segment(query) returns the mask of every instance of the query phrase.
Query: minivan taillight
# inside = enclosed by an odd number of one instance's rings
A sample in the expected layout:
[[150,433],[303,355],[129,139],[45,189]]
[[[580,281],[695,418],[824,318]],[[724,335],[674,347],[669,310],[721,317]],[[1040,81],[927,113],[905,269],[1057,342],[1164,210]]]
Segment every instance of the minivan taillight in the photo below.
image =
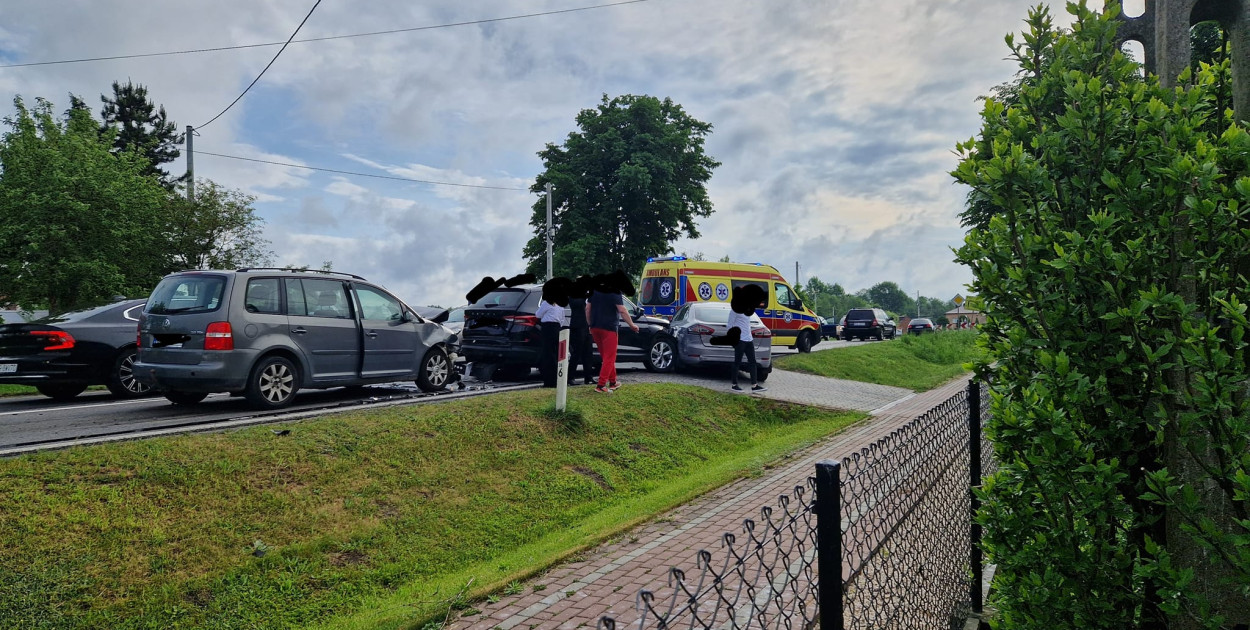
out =
[[229,322],[214,322],[209,324],[206,330],[204,345],[204,350],[209,350],[224,351],[233,350],[233,343],[232,330]]
[[513,322],[521,326],[535,327],[539,326],[540,321],[536,316],[530,315],[518,315],[516,316],[505,316],[504,319],[508,321]]
[[46,337],[45,342],[47,344],[43,349],[44,351],[65,350],[69,350],[73,348],[75,344],[74,338],[66,331],[31,331],[30,334],[37,337]]

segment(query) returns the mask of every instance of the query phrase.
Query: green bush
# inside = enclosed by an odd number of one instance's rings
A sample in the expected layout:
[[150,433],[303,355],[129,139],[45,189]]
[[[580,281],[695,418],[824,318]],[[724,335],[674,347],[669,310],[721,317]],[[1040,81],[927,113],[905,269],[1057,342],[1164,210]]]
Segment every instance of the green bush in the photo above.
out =
[[975,273],[971,288],[985,303],[984,343],[990,356],[978,370],[993,377],[991,436],[1001,468],[984,483],[979,521],[985,528],[984,546],[998,567],[994,586],[998,628],[1220,628],[1250,622],[1250,407],[1245,294],[1250,263],[1250,136],[1232,117],[1229,63],[1204,65],[1178,89],[1164,88],[1117,48],[1114,17],[1093,13],[1083,3],[1067,5],[1076,19],[1070,32],[1057,31],[1044,7],[1031,12],[1024,45],[1008,38],[1021,78],[985,102],[981,135],[958,146],[962,159],[953,176],[972,188],[964,221],[971,229],[956,256]]

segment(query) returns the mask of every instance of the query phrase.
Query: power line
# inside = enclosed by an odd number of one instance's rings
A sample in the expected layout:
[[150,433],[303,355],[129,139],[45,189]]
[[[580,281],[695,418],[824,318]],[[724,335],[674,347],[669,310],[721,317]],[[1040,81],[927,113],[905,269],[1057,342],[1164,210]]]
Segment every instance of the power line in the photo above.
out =
[[518,188],[467,184],[426,180],[373,174],[326,168],[314,167],[288,163],[227,155],[202,151],[196,151],[196,155],[206,155],[224,158],[296,168],[340,174],[391,180],[437,185],[484,189],[515,191],[528,191],[528,188]]
[[52,65],[179,55],[279,46],[285,46],[290,43],[304,43],[402,33],[516,20],[599,9],[650,1],[651,0],[624,0],[619,2],[567,9],[503,17],[425,26],[360,33],[289,40],[285,43],[275,42],[203,48],[161,52],[106,56],[74,59],[10,64],[0,64],[0,68],[15,68]]
[[286,42],[282,47],[260,73],[235,100],[231,102],[228,106],[207,122],[195,128],[202,128],[213,122],[222,116],[230,109],[258,82],[265,72],[269,69],[306,22],[311,16],[322,0],[317,0],[306,16],[296,28]]

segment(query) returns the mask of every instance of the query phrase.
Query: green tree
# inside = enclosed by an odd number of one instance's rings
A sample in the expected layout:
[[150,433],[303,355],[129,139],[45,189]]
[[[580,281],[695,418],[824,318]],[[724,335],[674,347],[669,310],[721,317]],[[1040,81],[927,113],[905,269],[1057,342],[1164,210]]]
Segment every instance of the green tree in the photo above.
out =
[[885,281],[877,284],[867,290],[865,297],[873,304],[893,314],[914,313],[914,300],[910,297],[894,282]]
[[158,178],[168,189],[180,178],[173,178],[160,166],[180,157],[180,152],[177,146],[183,142],[185,135],[178,132],[176,123],[169,120],[163,106],[158,107],[148,98],[147,87],[129,82],[123,85],[116,81],[112,83],[113,96],[102,95],[101,100],[104,104],[100,114],[103,120],[100,132],[113,134],[113,144],[115,152],[136,151],[150,162],[144,173]]
[[9,300],[29,307],[44,306],[55,312],[118,295],[145,296],[166,270],[161,209],[166,191],[153,179],[145,175],[146,159],[134,153],[111,154],[111,136],[102,136],[88,110],[72,106],[64,119],[55,118],[49,101],[38,99],[33,109],[27,107],[20,96],[14,99],[16,114],[3,120],[9,128],[0,141],[0,283]]
[[539,154],[545,167],[530,190],[540,194],[530,222],[535,234],[523,250],[528,272],[541,276],[546,274],[546,184],[554,185],[552,231],[555,274],[570,277],[611,272],[619,268],[636,274],[648,258],[672,253],[672,243],[683,235],[697,239],[696,218],[709,216],[713,208],[705,187],[718,163],[704,153],[704,139],[713,126],[694,119],[670,99],[629,95],[609,99],[605,93],[598,108],[581,110],[576,119],[579,130],[569,134],[562,147],[550,143]]
[[180,195],[170,195],[167,199],[166,209],[169,228],[169,250],[175,267],[183,269],[227,269],[245,266],[264,266],[270,264],[274,256],[262,234],[264,220],[256,214],[252,204],[256,198],[238,191],[225,188],[208,179],[199,179],[197,183],[195,199],[190,202]]
[[982,329],[990,358],[977,371],[993,377],[991,435],[1000,467],[981,490],[985,547],[998,567],[994,588],[1003,628],[1220,628],[1250,622],[1250,411],[1246,292],[1250,257],[1250,136],[1223,105],[1231,102],[1229,65],[1226,61],[1181,78],[1186,87],[1165,90],[1116,47],[1114,5],[1100,16],[1082,2],[1067,5],[1075,18],[1071,32],[1058,30],[1044,6],[1031,11],[1022,45],[1007,37],[1021,80],[985,101],[980,135],[958,146],[962,159],[953,176],[972,188],[963,221],[971,228],[956,258],[975,273],[972,286],[989,321]]

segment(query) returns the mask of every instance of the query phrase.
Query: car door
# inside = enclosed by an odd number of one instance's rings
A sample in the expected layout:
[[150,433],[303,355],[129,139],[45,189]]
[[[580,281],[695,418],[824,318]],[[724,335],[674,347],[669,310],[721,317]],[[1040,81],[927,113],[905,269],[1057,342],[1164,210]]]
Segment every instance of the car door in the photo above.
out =
[[[631,329],[621,316],[618,320],[618,358],[632,360],[640,360],[643,355],[646,342],[645,335],[649,332],[640,325],[637,333]],[[631,318],[636,320],[642,314],[639,308],[629,298],[622,296],[623,304],[630,314]]]
[[797,332],[802,324],[802,318],[801,303],[788,284],[780,282],[773,282],[773,289],[775,293],[771,326],[766,318],[763,323],[768,326],[774,335],[773,340],[774,345],[792,345],[796,343]]
[[377,287],[356,282],[352,284],[359,309],[362,334],[363,356],[361,375],[365,378],[391,377],[408,379],[416,376],[422,348],[416,320],[405,317],[405,308],[399,300]]
[[345,284],[339,280],[304,278],[285,278],[290,337],[304,356],[312,381],[323,383],[358,379],[361,366],[361,336]]

